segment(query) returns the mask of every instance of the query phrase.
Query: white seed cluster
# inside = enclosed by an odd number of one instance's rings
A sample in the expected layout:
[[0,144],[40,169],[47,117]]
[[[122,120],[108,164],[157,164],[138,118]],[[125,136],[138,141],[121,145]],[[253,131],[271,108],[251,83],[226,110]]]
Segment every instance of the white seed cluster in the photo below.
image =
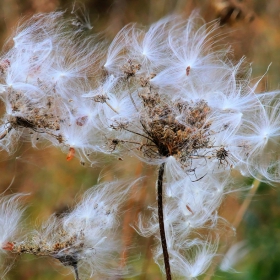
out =
[[[145,30],[134,24],[124,27],[108,47],[98,36],[85,37],[82,29],[70,20],[65,19],[62,12],[36,15],[19,27],[11,41],[11,48],[0,57],[0,95],[5,111],[1,119],[0,134],[0,148],[12,154],[18,141],[23,139],[35,145],[44,140],[68,152],[67,161],[76,156],[83,162],[94,162],[96,153],[124,155],[129,152],[145,162],[157,165],[165,162],[165,188],[164,214],[168,247],[173,274],[188,279],[194,279],[206,271],[216,253],[218,240],[212,237],[220,221],[217,210],[229,187],[230,171],[236,169],[246,176],[259,176],[264,180],[276,182],[280,180],[278,147],[280,131],[279,102],[279,92],[255,93],[257,85],[250,82],[250,69],[246,72],[240,70],[243,61],[235,64],[228,59],[229,49],[217,49],[216,23],[206,24],[194,14],[187,21],[173,16],[162,19]],[[89,239],[95,236],[94,230],[103,226],[89,223],[83,218],[78,227],[75,219],[80,219],[86,212],[95,215],[95,203],[90,203],[81,213],[78,209],[61,219],[51,219],[51,225],[60,229],[55,235],[51,230],[35,244],[46,244],[43,251],[65,263],[87,259],[88,254],[97,255],[96,242]],[[154,208],[147,222],[140,218],[138,230],[143,236],[158,235],[158,223]],[[154,253],[155,260],[162,266],[162,252],[159,244]],[[61,232],[65,232],[65,222],[67,226],[66,236],[56,237]],[[13,248],[21,253],[22,243]],[[65,257],[61,252],[67,252],[72,258]],[[32,245],[23,245],[33,252]],[[55,240],[49,241],[51,235]]]

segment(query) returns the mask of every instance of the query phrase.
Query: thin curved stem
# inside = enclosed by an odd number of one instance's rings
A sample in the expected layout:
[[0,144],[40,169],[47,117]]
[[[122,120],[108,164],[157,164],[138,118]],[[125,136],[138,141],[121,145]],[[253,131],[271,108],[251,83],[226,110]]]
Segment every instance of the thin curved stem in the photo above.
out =
[[74,268],[75,276],[75,280],[80,280],[79,276],[78,269],[77,265],[73,266]]
[[252,200],[252,199],[256,192],[261,182],[260,179],[255,178],[252,184],[252,187],[248,193],[246,198],[243,202],[236,215],[234,220],[232,224],[234,228],[236,228],[237,229],[241,222]]
[[164,223],[163,208],[163,179],[165,163],[161,163],[158,173],[157,187],[158,207],[158,216],[160,231],[161,242],[162,246],[164,261],[166,274],[166,278],[167,280],[171,280],[172,279],[171,275],[171,271],[169,261],[169,257],[166,240],[165,233]]

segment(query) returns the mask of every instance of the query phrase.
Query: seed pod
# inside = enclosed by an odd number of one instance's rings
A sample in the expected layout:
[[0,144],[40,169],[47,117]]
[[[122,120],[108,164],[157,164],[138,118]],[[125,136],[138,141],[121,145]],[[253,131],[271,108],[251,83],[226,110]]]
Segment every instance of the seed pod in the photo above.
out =
[[79,126],[83,126],[87,123],[88,119],[88,116],[83,116],[76,119],[76,124]]

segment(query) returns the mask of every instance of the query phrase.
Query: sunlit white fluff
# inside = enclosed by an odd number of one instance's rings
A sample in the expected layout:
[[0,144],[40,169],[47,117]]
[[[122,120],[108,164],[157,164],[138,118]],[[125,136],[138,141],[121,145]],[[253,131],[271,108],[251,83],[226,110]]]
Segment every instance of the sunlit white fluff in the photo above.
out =
[[[227,48],[217,49],[217,23],[206,24],[194,13],[187,21],[171,15],[145,30],[133,23],[123,28],[108,47],[96,37],[85,38],[81,26],[76,21],[63,19],[63,12],[35,16],[19,27],[13,37],[11,49],[0,57],[0,96],[5,108],[0,131],[0,148],[12,152],[18,140],[30,141],[35,147],[38,133],[41,139],[61,148],[67,153],[72,152],[80,159],[94,163],[91,155],[97,152],[112,154],[130,153],[147,163],[157,165],[165,163],[164,190],[164,216],[167,244],[170,250],[173,273],[187,279],[194,279],[207,269],[217,249],[217,241],[210,242],[208,234],[202,234],[200,229],[212,231],[217,228],[220,220],[217,211],[225,194],[229,191],[229,175],[233,167],[243,174],[257,176],[270,180],[279,181],[280,162],[277,153],[279,138],[279,101],[277,92],[265,93],[258,96],[255,92],[258,83],[250,84],[251,68],[247,72],[242,70],[244,59],[234,65],[226,55],[231,51]],[[57,229],[62,229],[73,235],[82,228],[78,235],[85,240],[87,247],[77,250],[78,243],[67,249],[56,252],[53,256],[63,261],[65,255],[75,253],[89,268],[89,274],[99,269],[103,273],[107,268],[107,258],[112,257],[111,252],[120,252],[114,229],[117,225],[114,212],[119,208],[115,200],[122,201],[126,191],[121,188],[118,194],[110,191],[118,185],[103,185],[104,190],[90,191],[81,203],[71,212],[60,218],[52,217],[38,233],[39,239],[51,239],[46,242],[50,247],[58,237]],[[162,251],[159,242],[158,218],[155,207],[151,207],[151,216],[146,219],[139,217],[138,232],[144,236],[155,235],[157,242],[153,256],[161,266]],[[182,134],[185,138],[176,147],[172,147]],[[188,241],[192,234],[196,236],[192,244]],[[192,258],[187,255],[187,250],[192,250]],[[197,102],[203,102],[206,106],[197,106]],[[185,113],[184,107],[189,108],[188,114]],[[110,215],[104,213],[110,208]],[[160,134],[155,137],[155,131]]]
[[240,129],[240,133],[238,133],[236,137],[240,143],[245,143],[246,147],[244,162],[245,160],[251,173],[254,176],[260,175],[269,180],[275,181],[279,181],[279,171],[278,173],[279,160],[275,151],[278,147],[280,133],[279,128],[279,104],[268,100],[268,103],[264,100],[263,104],[259,106],[257,111],[244,120],[244,125]]
[[234,268],[238,263],[244,259],[244,258],[249,252],[248,244],[243,240],[244,241],[240,241],[232,245],[228,250],[224,256],[221,263],[220,262],[219,268],[220,270],[230,272],[236,272]]
[[165,65],[166,61],[170,55],[170,51],[166,44],[166,36],[168,36],[168,30],[173,23],[177,21],[177,17],[172,16],[161,19],[150,27],[146,32],[140,29],[136,29],[132,30],[129,52],[129,56],[133,59],[141,63],[141,72],[145,73],[146,75],[158,70]]
[[[79,274],[88,276],[103,277],[116,274],[120,275],[128,273],[127,267],[119,267],[121,252],[124,249],[122,245],[122,238],[118,231],[119,223],[120,206],[130,189],[136,182],[112,182],[98,185],[91,188],[83,195],[83,199],[75,206],[71,212],[65,214],[60,217],[53,216],[36,231],[31,235],[33,246],[37,246],[44,255],[48,255],[59,260],[65,265],[73,266],[78,265]],[[30,241],[26,240],[27,244]]]
[[[231,67],[230,65],[226,65],[222,59],[226,52],[218,52],[210,51],[211,43],[209,39],[211,38],[210,34],[215,31],[216,27],[211,25],[208,29],[204,25],[199,28],[195,27],[197,19],[193,17],[186,22],[176,22],[170,31],[168,39],[171,56],[168,63],[163,71],[153,78],[151,81],[157,85],[177,87],[181,85],[192,87],[206,86],[210,87],[210,82],[212,88],[220,85],[222,80],[226,80],[230,73]],[[189,72],[187,69],[189,66]]]
[[195,245],[189,248],[191,255],[196,257],[192,258],[192,257],[188,258],[188,251],[186,251],[184,255],[179,253],[175,251],[171,251],[170,254],[171,263],[173,268],[174,273],[181,276],[184,279],[197,279],[198,276],[206,272],[206,271],[212,262],[214,257],[215,257],[218,244],[218,239],[213,242],[209,243],[207,242],[200,244]]
[[108,73],[111,74],[122,75],[122,69],[124,65],[127,61],[129,59],[125,56],[127,49],[127,45],[130,39],[129,34],[134,27],[134,25],[133,24],[125,26],[121,31],[119,31],[108,48],[107,54],[103,66]]
[[25,195],[19,194],[8,195],[4,196],[3,193],[0,198],[0,279],[6,279],[6,275],[10,270],[14,263],[14,260],[10,256],[9,252],[13,249],[14,242],[18,242],[22,240],[24,236],[23,229],[23,225],[21,224],[21,220],[24,208],[19,200]]
[[11,243],[20,239],[19,235],[22,230],[20,223],[21,219],[24,209],[19,199],[24,195],[22,194],[15,194],[13,195],[2,196],[0,199],[0,254],[4,253],[5,248],[9,242]]

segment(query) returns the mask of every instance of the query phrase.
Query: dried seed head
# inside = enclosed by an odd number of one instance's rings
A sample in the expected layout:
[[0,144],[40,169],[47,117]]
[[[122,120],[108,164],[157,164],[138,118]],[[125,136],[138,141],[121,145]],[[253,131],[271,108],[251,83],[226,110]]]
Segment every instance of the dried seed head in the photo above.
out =
[[95,98],[93,98],[95,102],[105,103],[109,98],[105,95],[104,94],[102,95],[97,95],[93,97]]
[[137,71],[139,71],[141,67],[141,64],[137,63],[133,63],[131,59],[129,59],[127,63],[123,66],[123,70],[125,75],[127,79],[131,77],[134,77]]
[[83,126],[87,123],[88,119],[88,116],[81,116],[83,117],[78,117],[76,120],[76,124],[79,126]]
[[179,102],[169,105],[162,102],[158,93],[145,93],[139,95],[142,99],[143,105],[143,109],[141,117],[141,122],[146,133],[153,145],[146,145],[145,153],[150,156],[155,155],[167,157],[170,156],[174,156],[182,161],[186,161],[191,156],[195,154],[200,149],[208,148],[209,144],[209,128],[211,123],[207,118],[210,112],[210,108],[204,100],[192,103],[184,102]]

